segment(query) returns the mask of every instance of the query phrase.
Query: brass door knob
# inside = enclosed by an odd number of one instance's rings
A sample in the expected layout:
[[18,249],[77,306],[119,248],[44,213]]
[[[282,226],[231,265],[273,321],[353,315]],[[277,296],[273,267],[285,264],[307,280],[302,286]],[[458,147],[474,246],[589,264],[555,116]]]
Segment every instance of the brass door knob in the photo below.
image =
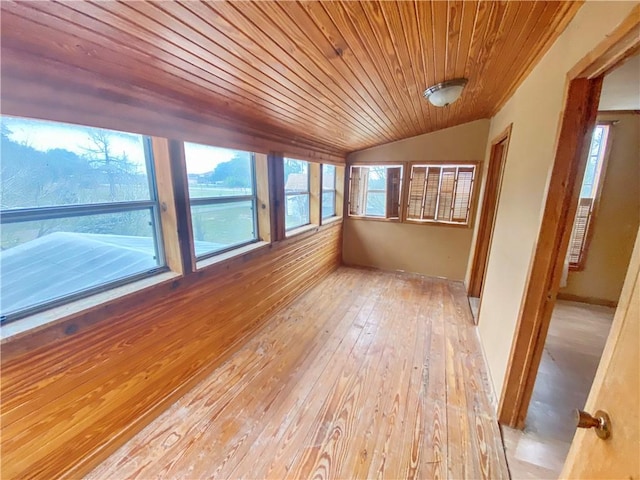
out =
[[611,433],[611,422],[610,418],[606,412],[600,410],[596,411],[594,416],[593,416],[586,412],[577,409],[573,412],[575,413],[576,423],[578,428],[594,428],[595,432],[599,438],[606,439],[610,437]]

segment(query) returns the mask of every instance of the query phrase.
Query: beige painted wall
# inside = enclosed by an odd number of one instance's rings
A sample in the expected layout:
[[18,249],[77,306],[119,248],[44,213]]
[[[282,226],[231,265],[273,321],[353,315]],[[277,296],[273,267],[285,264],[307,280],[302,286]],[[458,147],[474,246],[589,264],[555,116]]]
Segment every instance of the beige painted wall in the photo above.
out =
[[514,123],[505,168],[501,198],[498,207],[493,240],[490,252],[479,319],[479,330],[496,394],[501,394],[515,329],[541,221],[548,182],[554,156],[556,137],[564,96],[567,72],[586,54],[591,50],[628,15],[637,2],[604,2],[586,1],[570,24],[497,115],[492,119],[489,138],[493,138],[506,128],[509,123]]
[[[417,225],[346,217],[344,224],[343,258],[344,264],[374,267],[386,270],[398,270],[448,278],[461,281],[465,274],[473,230],[469,228],[437,225]],[[469,123],[391,143],[350,154],[347,159],[347,163],[419,162],[482,161],[486,148],[489,120],[479,120]]]
[[640,114],[600,114],[598,120],[618,120],[611,128],[611,149],[602,186],[601,198],[593,228],[593,233],[586,259],[584,271],[569,272],[566,288],[561,288],[559,293],[612,302],[618,301],[627,270],[640,220]]

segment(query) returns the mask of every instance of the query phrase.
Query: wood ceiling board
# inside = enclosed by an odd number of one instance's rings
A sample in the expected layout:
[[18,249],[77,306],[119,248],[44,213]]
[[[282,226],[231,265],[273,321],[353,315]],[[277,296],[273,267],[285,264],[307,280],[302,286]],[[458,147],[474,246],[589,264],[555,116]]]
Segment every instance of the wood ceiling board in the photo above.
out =
[[[199,25],[194,19],[183,13],[194,24],[189,25],[178,23],[159,9],[158,5],[164,5],[164,3],[156,3],[130,2],[124,5],[116,2],[101,2],[100,6],[117,14],[121,11],[124,18],[149,19],[142,24],[159,39],[160,45],[165,45],[167,51],[180,51],[182,55],[194,53],[205,70],[214,70],[232,85],[236,85],[238,92],[251,91],[259,98],[270,100],[277,105],[281,105],[284,110],[295,114],[295,122],[306,123],[312,132],[315,127],[333,125],[336,142],[343,134],[343,129],[337,128],[335,116],[330,110],[305,92],[289,92],[282,84],[275,85],[278,81],[286,83],[286,87],[297,88],[282,76],[265,64],[261,65],[270,75],[275,75],[277,79],[271,81],[267,75],[248,60],[251,54],[245,49],[242,59],[230,52],[234,48],[225,46],[213,30],[210,37],[201,34],[194,25]],[[317,110],[316,122],[309,121],[306,114],[307,110]],[[130,14],[123,12],[123,8],[136,9]],[[187,33],[180,30],[191,28]],[[218,64],[224,68],[218,69]],[[214,42],[214,38],[221,43]]]
[[[213,17],[214,11],[207,8],[206,4],[188,4],[184,7],[177,3],[166,2],[150,4],[137,2],[128,4],[140,12],[156,9],[165,10],[197,33],[196,41],[208,50],[218,52],[219,57],[224,62],[230,64],[241,77],[248,76],[252,84],[261,85],[266,90],[264,94],[267,98],[275,96],[282,103],[301,112],[313,111],[317,112],[317,118],[327,117],[335,126],[337,120],[346,123],[347,130],[357,134],[362,131],[370,135],[369,126],[358,118],[353,109],[331,90],[315,81],[315,77],[310,76],[302,77],[297,74],[303,69],[278,68],[278,59],[264,59],[264,53],[260,51],[264,44],[253,43],[252,38],[244,33],[237,30],[222,17],[217,16],[214,21],[206,21],[191,11],[199,6],[206,8],[201,14]],[[280,71],[293,74],[291,79]],[[209,41],[209,37],[215,39],[215,43]],[[208,36],[202,32],[209,32]]]
[[[43,16],[31,15],[53,26],[51,28],[43,25],[31,27],[27,30],[21,29],[7,41],[3,42],[3,46],[11,46],[15,39],[21,48],[27,47],[39,38],[53,39],[42,48],[36,43],[30,51],[51,58],[59,58],[60,54],[65,54],[66,61],[81,68],[99,72],[104,76],[119,79],[123,75],[114,75],[114,71],[126,69],[126,65],[117,64],[123,58],[122,51],[127,51],[127,58],[134,58],[141,63],[145,61],[145,53],[130,50],[127,45],[137,45],[142,42],[134,37],[120,48],[121,52],[106,49],[105,45],[111,45],[109,37],[103,36],[103,45],[82,40],[84,27],[76,25],[67,27],[67,31],[78,36],[71,38],[67,35],[61,37],[55,28],[56,22],[65,20]],[[196,80],[192,80],[189,84],[180,81],[181,76],[190,75],[186,70],[178,71],[175,77],[151,65],[146,69],[128,70],[126,77],[133,85],[145,85],[150,90],[172,97],[179,97],[179,90],[184,93],[183,100],[186,105],[198,104],[198,109],[208,108],[217,112],[222,116],[230,110],[229,103],[233,103],[233,117],[244,122],[257,120],[256,105],[268,110],[272,104],[265,102],[268,98],[253,94],[247,102],[245,96],[252,95],[241,91],[242,96],[235,93],[236,87],[223,79],[217,78],[217,84],[212,82],[204,83],[199,91],[194,86]],[[286,125],[297,118],[277,105],[273,105],[274,110],[263,116],[262,120],[284,119],[281,123]],[[8,12],[3,12],[3,31],[11,30],[12,26],[24,26],[24,22],[16,22]],[[341,131],[336,127],[334,141],[339,145]],[[178,59],[185,68],[197,69],[191,63]],[[313,124],[308,124],[307,136],[313,135]],[[152,52],[156,48],[150,43],[142,43]],[[46,8],[47,2],[34,2],[40,8]],[[199,72],[205,75],[210,74],[200,67]],[[211,90],[218,92],[218,96],[211,96]],[[70,2],[73,7],[81,2]],[[38,35],[27,35],[37,30]],[[208,104],[199,100],[200,98],[208,100]],[[268,124],[264,124],[263,129],[268,128]],[[75,45],[82,45],[81,50]],[[319,142],[323,137],[316,137]],[[135,78],[139,73],[142,77]],[[168,85],[174,85],[169,90]],[[84,20],[79,17],[78,22]],[[84,53],[91,52],[91,56]]]
[[[416,99],[422,99],[422,92],[417,86],[424,83],[421,73],[420,64],[414,56],[419,51],[417,29],[413,16],[404,24],[396,2],[379,2],[376,7],[379,11],[389,31],[394,33],[390,36],[390,44],[385,47],[392,50],[395,58],[395,66],[403,77],[408,86],[410,97]],[[412,102],[421,130],[426,130],[428,126],[427,119],[428,115],[426,102],[421,100]]]
[[[285,12],[278,3],[266,2],[259,2],[256,8],[242,8],[242,14],[257,25],[265,16],[278,19],[278,23],[288,25],[287,31],[276,29],[272,29],[267,36],[272,36],[276,43],[276,47],[286,45],[297,62],[303,63],[306,70],[305,78],[324,80],[316,87],[334,92],[338,99],[348,102],[356,117],[360,117],[360,122],[369,126],[369,139],[380,136],[380,132],[386,132],[390,125],[385,123],[386,117],[381,110],[377,112],[372,109],[368,100],[362,97],[354,87],[353,79],[347,77],[335,67],[342,63],[334,48],[330,46],[320,32],[316,32],[315,38],[311,36],[316,27],[303,10],[296,10],[297,14],[293,18],[289,17],[292,9],[299,9],[298,5],[294,3],[288,3]],[[328,48],[320,49],[317,44],[326,44]],[[215,8],[224,7],[224,4],[215,3]]]
[[413,136],[415,129],[411,124],[407,106],[409,100],[404,97],[398,88],[400,88],[388,66],[386,55],[381,49],[375,37],[374,31],[365,14],[357,3],[342,3],[334,2],[321,4],[333,21],[347,45],[362,62],[367,76],[374,74],[381,80],[372,80],[380,85],[383,94],[391,104],[391,108],[397,112],[400,122],[404,128],[404,135]]
[[375,40],[374,49],[376,44],[382,52],[385,59],[388,70],[395,83],[399,88],[400,97],[404,102],[405,111],[419,121],[414,127],[420,124],[420,119],[417,115],[420,109],[416,105],[415,97],[410,86],[411,82],[405,74],[410,66],[401,63],[396,50],[396,43],[394,40],[394,34],[401,34],[402,25],[395,24],[390,28],[378,2],[353,2],[348,5],[355,7],[359,6],[363,15],[367,22],[372,28]]
[[[308,18],[298,13],[298,5],[292,3],[287,5],[287,11],[296,18],[296,22],[306,33],[313,44],[323,44],[323,38],[329,42],[328,46],[334,53],[339,51],[340,55],[336,55],[333,65],[349,85],[355,88],[359,95],[364,101],[365,105],[371,105],[387,125],[387,131],[402,128],[401,119],[389,98],[385,95],[383,80],[376,76],[376,72],[368,72],[360,60],[353,53],[353,49],[349,47],[334,23],[321,4],[316,2],[305,2],[300,5],[307,12]],[[271,1],[259,4],[263,6],[272,5]],[[391,136],[390,141],[396,137]],[[403,134],[408,134],[403,130]]]
[[[79,68],[66,65],[62,68],[57,62],[40,58],[32,62],[29,53],[7,54],[7,50],[3,45],[3,63],[12,74],[3,73],[2,110],[4,114],[25,116],[129,131],[142,134],[172,137],[203,143],[215,139],[217,145],[229,148],[247,148],[251,145],[259,152],[268,152],[270,144],[282,151],[294,153],[302,158],[321,160],[326,159],[332,163],[344,163],[344,155],[331,144],[311,143],[307,139],[288,134],[283,136],[276,130],[256,130],[253,125],[245,125],[219,117],[211,112],[185,109],[183,104],[126,83],[119,84],[92,72],[84,72]],[[44,77],[46,82],[33,82],[38,77]],[[83,79],[80,83],[74,83],[77,78]]]
[[[337,71],[330,66],[325,65],[327,58],[317,49],[310,49],[305,52],[301,51],[300,44],[293,41],[283,32],[275,29],[267,34],[260,29],[258,25],[264,17],[261,12],[254,9],[242,9],[242,4],[216,2],[205,6],[228,20],[232,25],[246,20],[246,33],[260,45],[269,45],[271,53],[270,61],[279,63],[279,67],[282,71],[295,73],[299,74],[300,80],[307,79],[312,82],[313,90],[310,95],[317,91],[327,90],[336,101],[342,101],[346,104],[351,115],[362,125],[362,120],[356,115],[363,110],[357,106],[359,101],[367,100],[362,98],[352,99],[350,88],[342,88],[349,85],[348,81],[337,82]],[[371,109],[367,109],[368,118],[364,121],[368,124],[375,124],[380,128],[388,128],[387,124],[382,123],[381,111],[377,113]],[[187,8],[194,9],[206,8],[200,3],[190,3]]]
[[[76,82],[91,81],[90,71],[115,84],[131,86],[166,97],[173,107],[179,104],[204,116],[211,110],[213,116],[266,136],[290,137],[323,150],[330,148],[343,154],[489,116],[498,111],[574,15],[582,2],[568,2],[382,1],[285,2],[2,2],[2,42],[14,52],[25,52],[78,68]],[[435,108],[422,97],[425,87],[463,75],[470,80],[460,100],[447,108]]]

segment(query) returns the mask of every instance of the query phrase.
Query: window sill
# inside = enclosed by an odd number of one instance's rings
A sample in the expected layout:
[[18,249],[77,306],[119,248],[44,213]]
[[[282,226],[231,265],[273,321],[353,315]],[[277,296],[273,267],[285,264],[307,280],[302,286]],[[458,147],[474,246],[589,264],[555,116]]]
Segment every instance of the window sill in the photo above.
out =
[[343,217],[341,216],[331,216],[333,217],[328,217],[324,219],[322,219],[321,224],[324,225],[325,225],[341,221],[343,220]]
[[316,230],[316,232],[319,227],[318,225],[314,224],[308,224],[290,230],[285,233],[286,238],[290,238],[303,233],[315,230]]
[[442,227],[450,227],[457,228],[468,229],[472,228],[470,223],[466,224],[455,223],[451,222],[433,221],[424,221],[407,219],[402,223],[417,225],[428,225]]
[[26,333],[30,334],[42,328],[50,326],[55,323],[68,319],[72,315],[104,305],[116,299],[122,298],[150,287],[172,281],[182,275],[174,272],[164,272],[149,277],[77,300],[40,312],[19,319],[0,327],[0,341],[4,342],[9,339]]
[[400,219],[398,218],[372,217],[374,216],[355,216],[351,215],[347,217],[351,220],[358,220],[382,222],[401,223]]
[[223,262],[228,260],[254,251],[265,247],[269,245],[269,242],[259,241],[220,254],[196,262],[196,271],[198,271]]

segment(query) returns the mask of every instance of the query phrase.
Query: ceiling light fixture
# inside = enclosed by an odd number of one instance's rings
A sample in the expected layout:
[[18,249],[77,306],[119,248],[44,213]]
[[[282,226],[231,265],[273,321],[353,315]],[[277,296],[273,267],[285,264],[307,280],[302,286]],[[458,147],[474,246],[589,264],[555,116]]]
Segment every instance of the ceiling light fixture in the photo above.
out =
[[459,78],[439,83],[426,89],[423,95],[427,99],[435,106],[439,107],[443,107],[455,102],[461,95],[465,85],[467,84],[468,80],[464,78]]

